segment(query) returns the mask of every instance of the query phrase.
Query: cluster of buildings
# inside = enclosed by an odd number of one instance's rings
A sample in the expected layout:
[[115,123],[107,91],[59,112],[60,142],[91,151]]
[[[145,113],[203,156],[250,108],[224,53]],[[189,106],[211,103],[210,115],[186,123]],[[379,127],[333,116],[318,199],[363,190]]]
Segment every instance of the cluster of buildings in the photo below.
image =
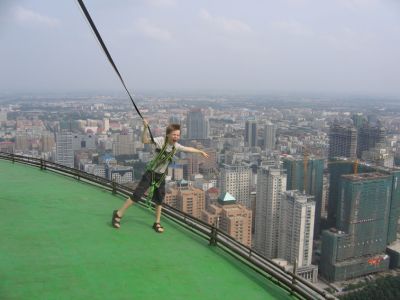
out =
[[[165,203],[221,229],[243,244],[312,282],[316,282],[319,276],[330,282],[342,281],[400,266],[400,248],[397,244],[398,221],[400,213],[400,191],[397,186],[400,172],[395,166],[400,147],[400,139],[394,131],[399,124],[384,116],[379,119],[359,113],[339,112],[301,108],[243,109],[242,103],[227,110],[224,101],[213,107],[194,108],[179,101],[168,100],[164,102],[151,102],[147,111],[154,136],[163,135],[167,123],[181,123],[182,144],[204,149],[210,155],[209,159],[181,152],[168,168],[167,189]],[[65,121],[46,121],[40,117],[10,108],[0,110],[0,151],[10,152],[41,157],[69,167],[73,167],[124,184],[134,186],[145,165],[152,157],[152,147],[141,143],[142,125],[141,120],[123,107],[114,111],[103,106],[91,105],[90,110],[99,118]]]

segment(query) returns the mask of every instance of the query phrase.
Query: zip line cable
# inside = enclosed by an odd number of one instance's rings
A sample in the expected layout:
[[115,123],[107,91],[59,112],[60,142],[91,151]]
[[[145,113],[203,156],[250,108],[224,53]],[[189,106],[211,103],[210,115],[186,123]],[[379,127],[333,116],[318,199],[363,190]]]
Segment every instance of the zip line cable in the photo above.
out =
[[[121,75],[110,54],[103,40],[92,19],[82,0],[77,0],[77,1],[94,33],[104,52],[113,68],[120,80],[132,103],[136,111],[141,118],[144,119],[144,118],[135,103],[132,96],[127,88],[125,83]],[[154,139],[149,126],[147,126],[151,140],[154,141]]]

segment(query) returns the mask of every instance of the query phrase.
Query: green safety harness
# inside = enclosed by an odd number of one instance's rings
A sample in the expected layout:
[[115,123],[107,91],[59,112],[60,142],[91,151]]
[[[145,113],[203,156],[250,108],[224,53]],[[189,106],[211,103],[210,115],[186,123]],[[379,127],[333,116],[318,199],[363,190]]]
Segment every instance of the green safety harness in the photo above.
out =
[[159,187],[166,176],[167,170],[163,173],[161,178],[157,181],[156,179],[155,181],[155,169],[160,166],[166,162],[171,162],[174,155],[175,155],[176,151],[176,150],[175,146],[172,147],[172,151],[168,152],[166,152],[167,144],[167,137],[165,137],[165,141],[162,148],[161,149],[158,153],[156,157],[148,164],[146,170],[151,172],[152,175],[151,184],[149,188],[148,193],[146,200],[146,205],[147,203],[148,208],[151,208],[151,201],[153,197],[155,189]]

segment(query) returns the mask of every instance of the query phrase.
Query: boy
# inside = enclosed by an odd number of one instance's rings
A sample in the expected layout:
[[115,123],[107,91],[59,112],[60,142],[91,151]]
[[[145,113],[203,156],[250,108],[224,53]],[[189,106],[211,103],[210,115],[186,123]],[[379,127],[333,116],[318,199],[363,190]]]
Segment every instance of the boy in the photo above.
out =
[[165,178],[169,163],[176,152],[181,151],[191,153],[197,153],[202,155],[203,157],[208,158],[208,154],[201,150],[191,147],[187,147],[183,146],[177,142],[180,137],[180,124],[170,124],[166,129],[166,137],[156,137],[152,142],[147,133],[148,124],[146,120],[142,120],[144,125],[142,136],[142,142],[145,144],[153,144],[156,148],[157,153],[153,159],[149,164],[146,171],[143,175],[141,180],[130,198],[128,198],[120,209],[114,211],[112,217],[112,226],[115,228],[120,228],[120,222],[127,209],[141,198],[144,194],[146,190],[150,187],[150,195],[155,203],[155,222],[153,225],[153,229],[158,233],[162,233],[164,230],[160,223],[162,204],[165,194]]

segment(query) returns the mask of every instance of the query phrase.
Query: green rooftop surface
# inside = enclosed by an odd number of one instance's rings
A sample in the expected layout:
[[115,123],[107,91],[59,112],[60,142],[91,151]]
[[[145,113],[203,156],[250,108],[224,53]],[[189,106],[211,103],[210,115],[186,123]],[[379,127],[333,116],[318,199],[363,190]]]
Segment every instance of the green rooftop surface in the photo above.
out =
[[217,247],[208,246],[207,241],[170,220],[162,218],[166,230],[162,235],[152,231],[153,212],[138,205],[129,210],[123,220],[121,230],[110,227],[111,211],[121,205],[124,199],[100,188],[48,171],[42,171],[35,167],[0,160],[0,300],[15,299],[178,299],[291,299],[287,292]]

